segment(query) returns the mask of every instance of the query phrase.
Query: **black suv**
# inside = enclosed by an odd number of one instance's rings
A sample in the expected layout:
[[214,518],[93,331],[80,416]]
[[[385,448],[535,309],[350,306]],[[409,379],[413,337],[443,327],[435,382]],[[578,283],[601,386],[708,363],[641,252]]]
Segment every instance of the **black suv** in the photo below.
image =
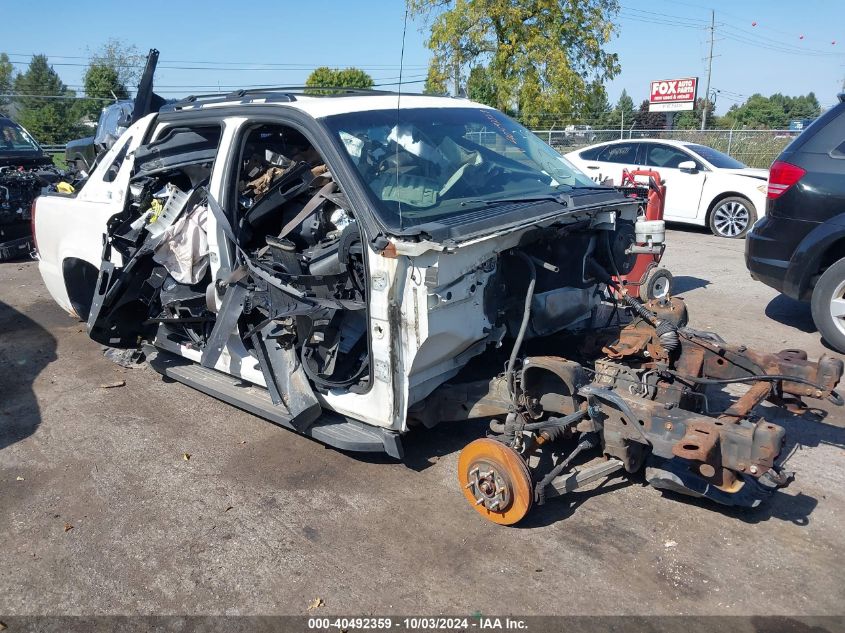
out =
[[752,277],[795,299],[811,302],[813,321],[824,339],[836,350],[845,353],[845,94],[840,94],[838,103],[815,121],[785,149],[771,167],[768,185],[766,216],[755,224],[746,241],[746,263]]

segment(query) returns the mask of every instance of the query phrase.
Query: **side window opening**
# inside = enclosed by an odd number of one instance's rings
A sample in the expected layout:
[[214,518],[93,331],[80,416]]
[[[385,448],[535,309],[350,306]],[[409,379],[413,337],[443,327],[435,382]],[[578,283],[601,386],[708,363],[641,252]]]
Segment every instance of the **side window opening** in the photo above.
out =
[[[311,384],[320,392],[341,388],[356,392],[369,390],[370,379],[364,253],[360,229],[349,203],[320,154],[301,132],[288,126],[264,123],[249,129],[243,137],[235,183],[234,226],[239,245],[255,265],[303,295],[299,300],[270,283],[250,295],[251,310],[243,315],[239,324],[245,343],[259,361],[269,348],[287,347],[294,354]],[[260,339],[251,333],[262,332]]]

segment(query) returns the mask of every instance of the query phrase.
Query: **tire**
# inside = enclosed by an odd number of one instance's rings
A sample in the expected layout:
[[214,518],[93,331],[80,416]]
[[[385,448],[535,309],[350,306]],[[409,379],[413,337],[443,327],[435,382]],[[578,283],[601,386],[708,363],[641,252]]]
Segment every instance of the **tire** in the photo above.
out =
[[832,264],[820,277],[813,291],[811,302],[811,309],[813,320],[823,339],[838,352],[845,353],[845,257]]
[[639,296],[642,302],[647,302],[653,299],[663,299],[672,295],[673,276],[667,269],[654,266],[647,273],[639,288]]
[[713,206],[709,218],[709,227],[713,234],[719,237],[735,239],[744,238],[757,219],[756,209],[749,199],[739,196],[731,196],[720,200]]

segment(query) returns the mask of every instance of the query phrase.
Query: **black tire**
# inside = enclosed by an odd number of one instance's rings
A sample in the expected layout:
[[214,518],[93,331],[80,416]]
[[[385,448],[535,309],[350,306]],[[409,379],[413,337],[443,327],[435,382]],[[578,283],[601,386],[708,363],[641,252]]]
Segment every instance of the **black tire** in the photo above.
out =
[[672,295],[673,276],[667,269],[655,266],[650,269],[647,273],[639,288],[639,297],[642,302],[648,302],[649,300],[666,298]]
[[[821,336],[832,348],[841,353],[845,353],[845,257],[832,264],[820,277],[814,288],[811,301],[811,308],[813,320]],[[839,317],[834,316],[834,312],[842,313]],[[835,309],[837,305],[842,309]],[[835,300],[838,304],[834,304]]]
[[709,216],[709,228],[715,236],[735,239],[743,239],[756,221],[758,216],[755,207],[751,201],[741,196],[732,196],[722,199],[714,204]]

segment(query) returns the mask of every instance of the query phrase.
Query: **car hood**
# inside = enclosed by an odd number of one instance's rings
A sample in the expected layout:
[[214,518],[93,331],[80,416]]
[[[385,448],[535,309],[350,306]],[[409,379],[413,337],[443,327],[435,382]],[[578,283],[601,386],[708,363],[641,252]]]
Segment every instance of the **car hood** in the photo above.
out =
[[740,168],[738,169],[719,169],[718,171],[722,173],[726,173],[749,177],[761,180],[768,180],[769,174],[769,169],[749,168]]
[[52,165],[52,160],[50,156],[44,153],[38,152],[8,152],[0,151],[0,168],[5,167],[37,167],[47,165]]

